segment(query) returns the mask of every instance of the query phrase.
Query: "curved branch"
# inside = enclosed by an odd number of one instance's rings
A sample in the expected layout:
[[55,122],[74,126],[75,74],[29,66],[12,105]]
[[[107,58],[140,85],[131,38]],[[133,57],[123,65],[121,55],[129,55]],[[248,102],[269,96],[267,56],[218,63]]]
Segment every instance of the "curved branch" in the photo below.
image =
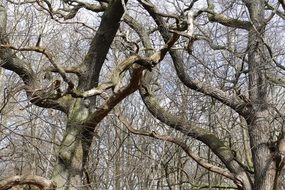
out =
[[231,18],[219,13],[217,13],[211,10],[207,10],[208,16],[209,21],[214,22],[216,22],[225,26],[229,27],[238,28],[242,29],[249,30],[251,26],[251,23],[247,21],[242,21],[237,19]]
[[236,181],[237,180],[233,174],[227,171],[227,170],[211,164],[207,162],[201,158],[197,155],[193,153],[186,143],[184,142],[180,139],[176,138],[166,135],[161,135],[153,131],[151,132],[144,130],[135,129],[129,121],[123,114],[119,109],[115,109],[115,113],[118,118],[125,126],[128,130],[130,132],[134,134],[152,137],[161,140],[167,141],[175,144],[182,148],[190,158],[191,158],[204,168],[210,171],[221,175],[234,181]]
[[124,20],[134,31],[136,31],[139,36],[142,40],[142,42],[143,46],[147,49],[146,54],[148,56],[153,52],[152,47],[151,40],[149,34],[145,29],[137,20],[133,18],[130,15],[126,14],[125,13]]
[[229,95],[225,92],[224,91],[214,87],[212,85],[208,84],[195,80],[190,79],[190,77],[186,74],[185,70],[181,56],[178,56],[178,53],[176,53],[172,52],[172,56],[175,61],[174,60],[174,65],[176,69],[178,76],[181,81],[185,85],[189,88],[196,91],[212,97],[218,100],[226,105],[230,107],[245,118],[249,117],[248,116],[249,111],[250,112],[252,108],[250,103],[244,101],[237,96],[235,95]]
[[250,187],[250,180],[247,175],[245,170],[240,166],[239,162],[237,162],[234,154],[232,150],[224,144],[224,142],[219,139],[216,135],[205,129],[194,126],[191,122],[186,120],[181,117],[174,115],[170,113],[166,110],[162,108],[150,91],[147,84],[143,83],[146,85],[140,88],[140,92],[144,102],[146,106],[151,113],[155,117],[172,128],[188,136],[196,139],[206,144],[221,160],[230,171],[235,174],[238,180],[237,185],[241,186]]
[[284,13],[279,10],[277,9],[279,8],[276,8],[272,5],[267,2],[265,2],[268,9],[271,10],[272,10],[273,13],[275,13],[281,18],[285,20],[285,2],[282,0],[279,0],[284,2],[284,7],[282,3],[282,5],[284,10]]
[[11,49],[21,51],[34,51],[43,54],[47,58],[57,71],[65,82],[68,84],[68,89],[71,90],[74,88],[74,84],[73,83],[67,76],[65,71],[62,67],[55,63],[55,61],[53,59],[52,53],[47,50],[47,49],[36,46],[37,47],[30,47],[18,48],[13,46],[9,44],[2,45],[2,43],[0,47],[3,48]]
[[219,13],[216,13],[214,10],[214,6],[213,2],[208,0],[207,2],[208,6],[208,8],[207,9],[202,11],[202,12],[206,12],[208,13],[208,17],[209,21],[214,22],[216,22],[222,24],[222,25],[230,27],[243,29],[248,30],[250,29],[252,25],[251,24],[249,21],[244,21],[237,19],[231,18]]
[[[140,88],[140,92],[145,104],[149,110],[153,115],[155,117],[164,123],[188,136],[199,140],[204,143],[217,155],[230,171],[238,176],[240,184],[237,185],[242,186],[250,189],[251,185],[251,181],[246,172],[240,165],[237,161],[232,151],[216,136],[212,133],[204,129],[197,127],[193,126],[191,122],[187,121],[181,117],[172,114],[162,108],[157,101],[150,90],[150,82],[152,78],[151,74],[149,72],[145,77]],[[208,85],[206,86],[196,82],[190,81],[191,82],[188,87],[192,89],[213,97],[219,100],[223,103],[233,108],[241,114],[245,113],[241,106],[241,101],[235,96],[229,96],[221,90]],[[167,41],[171,38],[171,34],[169,32],[163,19],[158,15],[154,11],[155,7],[148,0],[146,5],[144,2],[140,1],[144,7],[153,18],[157,25],[160,33],[165,41]],[[182,81],[187,82],[184,80],[187,75],[186,74],[183,67],[183,59],[181,55],[173,49],[169,51],[177,71],[178,75]]]
[[105,3],[101,3],[98,5],[74,0],[70,3],[69,4],[69,8],[65,7],[56,9],[53,8],[51,2],[50,2],[48,0],[44,0],[40,1],[35,1],[39,7],[48,12],[52,19],[55,15],[56,16],[59,18],[63,18],[64,20],[68,20],[74,18],[78,12],[81,8],[84,8],[91,11],[96,12],[102,12],[106,10],[107,6],[107,4]]
[[[200,82],[192,80],[186,73],[183,65],[184,61],[181,54],[177,51],[171,49],[169,52],[172,58],[176,71],[177,74],[179,78],[187,87],[191,89],[212,97],[216,99],[235,110],[238,113],[247,118],[248,114],[248,113],[251,109],[250,105],[238,98],[238,96],[234,95],[229,95],[225,92],[220,89],[214,87]],[[171,37],[170,33],[167,29],[166,24],[162,18],[158,15],[156,15],[154,10],[155,8],[153,5],[150,9],[148,4],[148,6],[143,5],[149,13],[153,18],[156,23],[159,27],[159,30],[164,40],[164,41],[168,41]]]
[[27,184],[30,185],[34,185],[38,187],[42,190],[55,190],[57,186],[56,185],[53,181],[49,180],[39,176],[29,175],[27,176],[16,176],[10,177],[0,181],[0,190],[7,190],[15,186],[19,185],[23,185]]
[[[143,59],[136,55],[130,57],[126,60],[120,64],[113,74],[113,80],[111,84],[118,84],[118,79],[123,72],[130,68],[132,69],[132,75],[130,81],[128,85],[115,91],[116,86],[114,90],[114,95],[110,96],[101,107],[94,112],[88,119],[87,125],[89,125],[92,127],[96,126],[114,107],[116,105],[122,100],[129,95],[139,89],[139,87],[141,84],[143,76],[143,71],[147,69],[151,68],[155,66],[162,60],[163,60],[166,54],[177,40],[179,36],[173,35],[161,49],[150,56],[144,59]],[[142,62],[145,65],[141,65]]]
[[57,101],[51,100],[53,99],[41,98],[39,94],[35,97],[33,93],[34,92],[36,91],[38,85],[37,83],[36,74],[33,70],[30,64],[18,58],[12,50],[8,48],[4,48],[4,46],[9,44],[9,40],[7,35],[6,32],[7,17],[6,8],[2,5],[0,3],[0,44],[2,44],[0,48],[1,67],[14,72],[22,79],[25,85],[22,89],[26,90],[27,95],[28,97],[32,97],[30,101],[31,102],[36,105],[42,107],[49,108],[53,108],[61,111],[66,112],[66,108]]

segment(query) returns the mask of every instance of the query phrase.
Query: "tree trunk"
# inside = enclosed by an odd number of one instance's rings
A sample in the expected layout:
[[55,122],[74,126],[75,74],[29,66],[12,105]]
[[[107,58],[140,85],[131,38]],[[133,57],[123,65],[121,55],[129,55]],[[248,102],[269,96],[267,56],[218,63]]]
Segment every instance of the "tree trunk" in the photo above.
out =
[[[82,183],[82,175],[86,160],[88,157],[89,149],[91,145],[94,134],[94,130],[97,124],[107,115],[109,111],[96,112],[96,95],[87,99],[91,102],[88,109],[84,103],[84,100],[76,99],[73,106],[70,109],[66,130],[57,155],[57,163],[54,169],[53,175],[53,179],[57,184],[60,190],[77,190]],[[120,25],[120,21],[124,11],[123,5],[121,0],[114,0],[109,3],[108,7],[102,16],[102,20],[94,38],[93,38],[88,52],[83,62],[84,62],[86,71],[84,75],[79,80],[79,89],[89,90],[94,87],[98,86],[100,72],[106,58],[107,53]],[[121,97],[119,96],[118,101],[115,101],[114,106],[129,94],[126,94]],[[88,117],[91,117],[96,118],[101,118],[93,121],[88,121]],[[123,2],[127,4],[127,1]],[[134,91],[130,91],[131,94]]]
[[83,171],[86,160],[88,156],[88,152],[92,141],[93,133],[92,131],[89,131],[89,135],[86,135],[88,128],[84,126],[84,122],[88,116],[88,109],[82,105],[80,100],[77,100],[74,105],[70,114],[68,118],[66,130],[62,141],[58,151],[57,162],[54,168],[53,175],[53,179],[57,184],[59,190],[76,190],[80,188],[79,186],[83,185],[82,180]]
[[266,72],[269,66],[269,58],[266,47],[263,40],[265,28],[265,21],[264,14],[265,0],[260,0],[256,1],[246,1],[246,4],[249,10],[251,20],[253,25],[249,31],[248,44],[249,81],[249,95],[253,110],[251,114],[247,119],[249,127],[249,131],[251,147],[253,158],[255,175],[254,173],[254,183],[253,190],[270,190],[274,188],[274,180],[276,173],[276,166],[273,157],[273,153],[270,149],[269,143],[272,132],[272,128],[270,125],[272,117],[270,113],[270,108],[268,105],[268,83],[266,77]]

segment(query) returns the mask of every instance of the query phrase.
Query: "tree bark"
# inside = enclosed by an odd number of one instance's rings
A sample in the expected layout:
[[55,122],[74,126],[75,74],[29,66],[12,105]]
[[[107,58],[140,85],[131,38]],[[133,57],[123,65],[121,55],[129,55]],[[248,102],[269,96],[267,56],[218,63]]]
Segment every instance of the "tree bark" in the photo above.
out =
[[[188,136],[196,139],[201,141],[207,145],[221,160],[229,170],[231,172],[237,177],[235,182],[239,187],[247,190],[251,190],[251,181],[247,173],[240,165],[236,160],[234,155],[230,148],[225,145],[225,143],[212,133],[206,130],[201,129],[197,127],[190,122],[178,116],[174,116],[161,107],[152,94],[150,86],[152,78],[152,73],[146,73],[143,83],[147,90],[148,91],[144,93],[145,89],[140,89],[141,96],[145,104],[151,113],[158,119],[164,123],[178,131],[179,131]],[[214,97],[243,115],[248,114],[248,109],[244,106],[240,102],[235,96],[229,97],[222,91],[209,86],[205,88],[205,84],[200,85],[192,81],[188,76],[183,66],[184,61],[181,52],[171,49],[169,52],[172,59],[176,68],[176,72],[181,81],[188,87],[192,89]],[[160,16],[155,13],[156,11],[154,6],[150,7],[150,3],[148,0],[148,4],[142,4],[145,8],[153,18],[157,25],[158,25],[159,31],[165,42],[172,36],[167,30],[166,24]]]
[[[53,176],[54,181],[58,184],[58,188],[68,190],[77,189],[82,185],[82,177],[85,164],[89,154],[89,150],[94,136],[94,130],[98,123],[97,121],[90,125],[89,117],[97,118],[96,114],[101,117],[100,113],[95,111],[96,103],[96,96],[88,98],[90,102],[87,108],[83,99],[78,99],[73,102],[71,100],[70,104],[73,104],[69,113],[66,130],[58,152],[57,163],[54,169]],[[121,0],[114,0],[110,2],[108,7],[104,13],[98,30],[92,41],[88,52],[83,62],[85,68],[79,80],[79,89],[88,90],[94,87],[98,86],[100,72],[112,42],[119,27],[121,18],[124,12],[123,6]]]
[[249,74],[249,96],[252,107],[252,112],[247,119],[249,130],[251,149],[253,157],[254,169],[254,181],[253,190],[269,190],[274,189],[274,180],[276,173],[276,166],[273,152],[270,149],[269,143],[273,128],[270,124],[272,117],[270,113],[270,108],[268,102],[268,83],[266,77],[266,71],[270,65],[267,50],[263,39],[265,30],[264,16],[265,12],[265,0],[258,0],[256,1],[245,1],[245,2],[250,14],[250,19],[252,22],[252,26],[249,31],[248,40],[248,52]]
[[86,139],[82,136],[84,133],[84,121],[89,117],[87,108],[82,107],[81,100],[78,99],[74,104],[72,110],[68,119],[67,126],[65,131],[64,136],[59,148],[57,158],[57,162],[54,168],[53,173],[53,179],[56,183],[59,189],[75,189],[73,190],[80,188],[77,186],[83,185],[81,180],[82,178],[84,165],[85,163],[87,154],[83,152],[88,152],[89,148],[89,141],[93,139]]
[[39,176],[31,175],[26,175],[21,176],[14,176],[4,179],[0,181],[0,190],[8,190],[15,186],[20,185],[28,184],[29,185],[34,185],[38,187],[42,190],[55,190],[56,188],[56,186],[54,182],[52,181]]

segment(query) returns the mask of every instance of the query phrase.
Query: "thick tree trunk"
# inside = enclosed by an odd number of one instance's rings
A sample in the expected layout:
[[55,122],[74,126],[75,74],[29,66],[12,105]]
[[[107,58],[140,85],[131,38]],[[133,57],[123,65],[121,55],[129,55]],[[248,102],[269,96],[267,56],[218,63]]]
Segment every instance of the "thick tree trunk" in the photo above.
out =
[[[57,184],[60,190],[84,189],[82,186],[83,172],[85,164],[88,157],[89,149],[91,145],[94,134],[94,129],[99,122],[93,121],[90,128],[90,120],[88,120],[92,113],[93,118],[100,118],[99,121],[110,111],[100,113],[95,111],[96,105],[96,96],[89,97],[90,104],[88,109],[82,100],[76,100],[73,106],[69,112],[69,116],[65,133],[58,152],[57,159],[57,163],[54,169],[53,175],[53,179]],[[86,72],[80,77],[79,84],[79,89],[88,90],[97,86],[98,86],[100,72],[105,60],[111,44],[119,27],[121,18],[123,16],[124,10],[121,0],[114,0],[109,3],[108,7],[104,13],[99,27],[90,45],[89,51],[85,57],[84,61]],[[127,4],[127,0],[123,2]],[[122,100],[125,96],[121,96]],[[114,104],[115,106],[119,101]]]
[[250,123],[249,130],[251,142],[251,146],[253,157],[255,175],[254,176],[255,181],[253,189],[256,190],[270,190],[274,189],[274,181],[276,173],[276,164],[274,158],[274,154],[270,150],[269,146],[270,132],[271,128],[270,127],[268,118],[270,117],[268,110],[261,112],[257,112],[253,115],[255,115],[255,119]]
[[85,189],[79,186],[83,185],[82,180],[83,171],[86,160],[88,156],[88,151],[90,147],[92,140],[92,131],[90,136],[85,135],[87,127],[84,126],[84,122],[88,116],[88,109],[81,105],[80,99],[74,105],[68,119],[66,130],[58,152],[57,161],[56,165],[53,172],[53,179],[57,185],[59,190],[70,190]]
[[248,44],[249,81],[249,94],[252,106],[252,112],[248,119],[249,131],[251,147],[253,158],[255,176],[254,174],[254,183],[253,190],[270,190],[274,189],[274,181],[276,173],[276,166],[273,153],[270,149],[269,145],[272,129],[270,125],[272,117],[270,113],[270,108],[268,102],[268,87],[266,75],[269,65],[269,58],[266,47],[263,40],[265,28],[264,15],[265,4],[264,0],[260,0],[256,1],[246,1],[246,4],[249,10],[251,20],[253,25],[249,31]]

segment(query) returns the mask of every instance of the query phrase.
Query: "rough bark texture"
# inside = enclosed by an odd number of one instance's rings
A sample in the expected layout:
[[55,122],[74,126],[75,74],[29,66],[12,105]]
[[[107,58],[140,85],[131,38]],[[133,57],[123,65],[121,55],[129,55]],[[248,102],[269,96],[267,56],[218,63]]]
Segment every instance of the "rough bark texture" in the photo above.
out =
[[[58,160],[57,164],[54,169],[53,176],[53,180],[57,183],[59,188],[65,187],[61,189],[77,189],[82,183],[83,172],[85,163],[88,156],[89,149],[94,136],[94,130],[98,122],[92,122],[91,126],[87,119],[97,113],[91,113],[95,110],[96,104],[96,98],[95,96],[89,99],[90,103],[87,108],[85,100],[81,99],[71,100],[70,103],[72,105],[69,112],[66,130],[60,146],[57,160]],[[121,0],[113,0],[107,9],[104,13],[99,28],[90,45],[90,47],[84,61],[84,67],[82,75],[79,81],[79,89],[87,90],[92,88],[98,86],[99,77],[102,66],[105,60],[111,44],[119,27],[119,23],[124,12],[123,6]]]
[[85,140],[82,136],[84,128],[84,121],[88,116],[88,109],[82,107],[80,98],[75,103],[69,116],[67,126],[65,131],[64,136],[59,149],[57,159],[57,163],[54,168],[53,175],[52,179],[56,182],[59,189],[76,189],[82,184],[81,180],[83,172],[84,162],[84,156],[83,151]]
[[248,50],[249,72],[249,95],[253,108],[249,118],[248,119],[249,131],[251,147],[253,157],[254,169],[255,172],[253,189],[264,190],[269,190],[273,189],[276,170],[274,156],[269,147],[270,136],[273,128],[270,124],[272,117],[270,114],[270,108],[268,104],[268,82],[266,78],[266,71],[269,64],[269,57],[263,40],[265,29],[265,24],[264,22],[265,18],[264,14],[265,0],[259,0],[257,1],[246,1],[246,5],[248,8],[250,14],[250,18],[252,22],[252,26],[249,31],[248,40]]
[[[45,98],[43,92],[36,90],[40,85],[37,81],[37,76],[30,64],[20,59],[9,46],[9,40],[6,33],[7,16],[5,7],[0,6],[0,38],[1,46],[0,51],[1,67],[12,71],[19,75],[24,83],[22,90],[26,91],[31,103],[41,107],[57,109],[67,114],[67,122],[66,129],[57,154],[57,162],[54,168],[52,179],[57,185],[57,190],[71,190],[84,189],[89,186],[83,182],[84,167],[86,163],[96,127],[119,102],[139,88],[143,100],[148,109],[157,119],[185,135],[202,142],[220,159],[224,167],[222,168],[206,163],[193,156],[187,144],[174,138],[157,135],[155,132],[141,134],[147,136],[172,142],[180,146],[185,152],[202,166],[233,181],[238,189],[249,190],[277,190],[279,186],[280,172],[284,164],[285,144],[284,135],[281,135],[273,150],[270,141],[273,129],[271,125],[272,120],[271,109],[268,98],[268,80],[266,75],[271,59],[264,38],[266,25],[265,20],[265,0],[243,0],[250,16],[248,21],[233,19],[222,14],[216,13],[210,1],[208,1],[209,8],[205,11],[210,22],[215,22],[227,27],[237,28],[248,32],[248,46],[246,51],[248,66],[248,85],[249,99],[243,100],[236,94],[230,94],[218,88],[193,79],[188,75],[184,66],[186,61],[179,49],[170,49],[177,41],[180,33],[171,31],[163,16],[149,0],[138,0],[154,20],[165,44],[158,52],[152,51],[152,44],[149,33],[138,22],[128,15],[124,18],[127,24],[136,31],[146,49],[146,58],[142,58],[136,54],[129,57],[123,62],[117,65],[111,79],[104,90],[98,89],[100,73],[111,45],[117,32],[124,13],[124,7],[121,0],[111,0],[108,4],[102,17],[100,25],[90,45],[89,50],[84,59],[80,69],[77,91],[84,91],[87,95],[97,91],[111,90],[110,94],[103,98],[101,105],[97,105],[96,94],[85,97],[81,94],[66,94],[57,99]],[[249,134],[251,150],[253,156],[254,174],[243,166],[229,146],[213,132],[196,125],[182,117],[172,114],[160,105],[152,91],[153,72],[144,72],[149,70],[163,59],[168,52],[173,62],[178,77],[183,84],[190,89],[217,100],[230,108],[246,120]],[[19,184],[30,184],[37,185],[41,188],[56,188],[54,183],[41,178],[15,176],[0,183],[0,190],[9,188]],[[118,82],[122,79],[122,73],[129,69],[131,70],[129,80],[123,87],[117,87]],[[120,189],[121,183],[116,179],[116,189]],[[117,160],[117,172],[120,166]],[[140,132],[132,131],[139,134]]]
[[34,185],[41,189],[42,190],[55,190],[56,188],[56,186],[54,182],[52,181],[39,176],[27,175],[29,176],[16,176],[10,177],[0,181],[0,190],[6,190],[10,189],[15,186],[20,185]]

